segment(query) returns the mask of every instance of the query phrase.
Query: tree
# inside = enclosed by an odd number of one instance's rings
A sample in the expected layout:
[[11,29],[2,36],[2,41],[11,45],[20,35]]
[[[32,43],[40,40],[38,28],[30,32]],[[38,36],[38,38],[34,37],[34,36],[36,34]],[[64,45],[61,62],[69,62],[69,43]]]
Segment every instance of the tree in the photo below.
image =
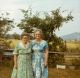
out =
[[57,46],[61,44],[63,44],[62,39],[57,37],[55,33],[55,30],[59,29],[63,24],[64,23],[66,22],[67,24],[68,22],[69,21],[73,19],[73,15],[72,17],[71,12],[66,16],[64,18],[60,11],[60,9],[58,9],[54,10],[49,13],[46,12],[41,16],[39,12],[35,13],[33,13],[31,9],[27,9],[29,10],[21,10],[24,16],[24,17],[18,25],[18,26],[20,29],[24,29],[24,31],[27,31],[29,33],[33,32],[35,28],[40,29],[42,30],[45,36],[45,39],[50,43],[51,42],[50,46],[51,46],[53,47],[49,50],[53,50],[51,51],[55,50],[56,51],[57,50]]
[[20,35],[16,33],[14,33],[11,35],[13,39],[20,39]]
[[6,13],[6,14],[5,18],[3,13],[2,16],[0,18],[0,37],[4,37],[9,30],[13,27],[12,23],[14,22],[7,17],[9,13]]

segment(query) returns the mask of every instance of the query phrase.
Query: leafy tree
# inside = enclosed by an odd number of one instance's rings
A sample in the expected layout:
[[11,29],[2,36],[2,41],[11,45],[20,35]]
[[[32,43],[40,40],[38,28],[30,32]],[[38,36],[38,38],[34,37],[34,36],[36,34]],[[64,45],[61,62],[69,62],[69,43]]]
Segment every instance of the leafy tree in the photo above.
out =
[[0,37],[4,37],[9,30],[14,26],[12,25],[13,21],[8,18],[8,14],[10,13],[6,13],[5,17],[4,14],[1,14],[0,19]]
[[12,38],[16,39],[20,39],[20,35],[16,33],[14,33],[10,36],[12,36]]
[[27,9],[29,10],[21,10],[24,16],[24,17],[18,25],[19,28],[25,30],[23,31],[27,31],[29,33],[33,32],[35,28],[40,29],[43,31],[45,38],[50,44],[49,47],[50,45],[50,50],[55,51],[57,50],[57,46],[61,47],[60,44],[63,46],[63,44],[62,39],[57,37],[55,33],[55,30],[59,29],[63,24],[64,23],[69,23],[67,22],[73,19],[73,15],[72,17],[71,12],[66,16],[63,16],[61,13],[60,9],[57,9],[50,12],[51,13],[44,12],[44,13],[42,16],[38,11],[37,13],[33,13],[31,9]]

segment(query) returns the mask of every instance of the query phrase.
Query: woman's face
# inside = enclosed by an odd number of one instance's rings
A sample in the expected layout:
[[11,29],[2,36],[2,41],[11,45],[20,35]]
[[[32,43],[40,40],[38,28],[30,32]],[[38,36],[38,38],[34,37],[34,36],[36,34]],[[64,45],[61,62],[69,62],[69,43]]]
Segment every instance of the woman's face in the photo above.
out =
[[26,43],[27,43],[27,42],[29,39],[29,37],[27,36],[23,36],[22,39],[23,42]]
[[42,34],[38,31],[36,32],[35,33],[35,39],[41,39],[42,38]]

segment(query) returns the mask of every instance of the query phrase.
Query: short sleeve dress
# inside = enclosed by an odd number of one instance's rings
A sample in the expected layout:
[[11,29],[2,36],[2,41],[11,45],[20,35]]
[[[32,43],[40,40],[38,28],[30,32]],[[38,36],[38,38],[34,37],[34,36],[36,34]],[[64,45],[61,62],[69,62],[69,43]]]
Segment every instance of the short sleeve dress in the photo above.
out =
[[45,49],[48,48],[48,43],[44,40],[40,41],[42,42],[36,42],[38,41],[34,40],[32,42],[32,52],[33,50],[32,58],[32,62],[33,70],[34,78],[48,78],[48,67],[45,68],[44,63],[45,58],[44,57]]
[[15,54],[18,56],[17,60],[17,64],[18,66],[16,70],[14,67],[12,73],[11,78],[33,78],[32,64],[31,57],[32,53],[31,52],[31,43],[26,44],[26,47],[23,46],[22,42],[19,42],[15,48],[14,52],[12,53]]

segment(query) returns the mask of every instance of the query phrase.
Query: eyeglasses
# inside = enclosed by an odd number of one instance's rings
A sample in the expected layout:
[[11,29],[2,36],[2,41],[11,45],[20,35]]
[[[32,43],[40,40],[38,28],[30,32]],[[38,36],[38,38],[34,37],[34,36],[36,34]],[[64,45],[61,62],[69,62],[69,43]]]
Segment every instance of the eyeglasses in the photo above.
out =
[[23,37],[23,39],[27,39],[29,37]]

